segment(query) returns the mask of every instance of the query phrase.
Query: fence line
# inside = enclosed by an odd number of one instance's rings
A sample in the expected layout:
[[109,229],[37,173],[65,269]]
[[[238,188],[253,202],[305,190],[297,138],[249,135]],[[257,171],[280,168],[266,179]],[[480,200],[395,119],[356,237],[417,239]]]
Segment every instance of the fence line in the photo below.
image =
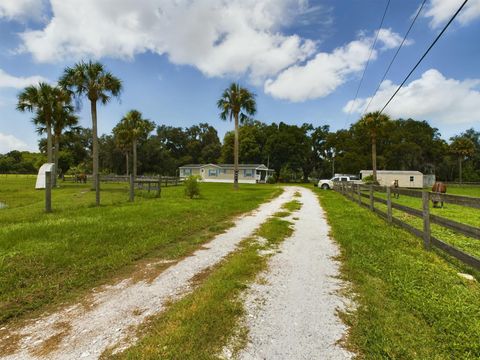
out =
[[[423,239],[425,249],[429,250],[433,246],[445,252],[466,264],[480,271],[480,259],[448,244],[438,239],[431,235],[431,223],[435,224],[479,241],[480,237],[480,228],[462,223],[436,215],[430,214],[430,200],[440,201],[461,206],[480,209],[480,198],[472,198],[472,197],[432,193],[427,191],[394,188],[370,185],[366,185],[350,183],[335,183],[333,189],[362,206],[368,208],[389,222],[394,224],[408,231],[414,235]],[[422,199],[422,210],[392,202],[392,194],[399,194]],[[419,229],[397,218],[392,215],[392,209],[399,210],[423,220],[423,230]],[[387,200],[374,196],[374,191],[386,193]],[[375,207],[375,203],[380,203],[387,206],[387,213]],[[369,199],[368,204],[361,199]]]

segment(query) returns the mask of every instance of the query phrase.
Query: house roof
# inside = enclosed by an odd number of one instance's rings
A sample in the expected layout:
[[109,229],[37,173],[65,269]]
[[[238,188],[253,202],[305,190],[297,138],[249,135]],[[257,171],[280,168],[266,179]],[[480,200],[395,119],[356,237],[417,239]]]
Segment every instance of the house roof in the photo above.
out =
[[[211,166],[220,168],[225,169],[230,168],[234,168],[234,164],[188,164],[178,167],[181,168],[199,168]],[[239,169],[259,169],[257,168],[267,169],[267,167],[263,164],[239,164]]]

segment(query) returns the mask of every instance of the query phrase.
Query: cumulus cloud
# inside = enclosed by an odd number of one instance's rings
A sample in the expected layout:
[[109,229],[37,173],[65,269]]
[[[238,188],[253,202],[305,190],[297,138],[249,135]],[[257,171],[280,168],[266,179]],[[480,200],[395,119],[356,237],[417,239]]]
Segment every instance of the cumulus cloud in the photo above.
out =
[[[386,109],[385,112],[396,118],[410,118],[424,119],[446,124],[478,124],[480,120],[480,114],[477,109],[480,102],[480,79],[473,79],[459,80],[447,78],[435,69],[430,69],[422,74],[420,78],[413,81],[401,89]],[[380,110],[399,86],[386,79],[382,84],[377,94],[369,107],[368,111]],[[344,106],[343,111],[348,112],[351,108],[352,112],[362,114],[371,98],[360,98],[355,101],[351,100]]]
[[[337,48],[330,53],[324,52],[317,53],[315,57],[311,59],[302,65],[294,65],[281,72],[275,79],[270,78],[265,82],[264,91],[274,97],[287,100],[294,102],[298,102],[327,96],[348,80],[349,76],[362,71],[368,59],[373,39],[372,37],[364,37]],[[398,46],[402,39],[400,36],[389,29],[381,29],[379,33],[378,40],[381,45],[381,49],[389,49]],[[378,52],[374,50],[370,59],[375,60]]]
[[208,76],[241,75],[248,73],[254,81],[258,81],[312,55],[315,50],[315,43],[295,35],[282,35],[278,29],[291,23],[295,14],[305,10],[305,0],[209,0],[203,1],[177,0],[96,0],[51,0],[52,17],[43,29],[26,31],[21,34],[23,50],[30,52],[38,62],[53,62],[64,59],[79,59],[83,57],[110,57],[130,59],[137,54],[150,51],[161,55],[165,53],[174,64],[193,65]]
[[[397,33],[393,32],[391,28],[383,28],[378,31],[378,41],[379,41],[384,44],[383,45],[382,49],[384,50],[396,48],[401,44],[403,37],[402,37]],[[409,39],[406,39],[403,45],[406,46],[413,44],[413,40]]]
[[30,150],[28,145],[24,142],[13,135],[9,134],[5,134],[0,132],[0,154],[4,154],[8,152],[13,150],[17,150],[21,151]]
[[0,0],[0,18],[6,18],[12,20],[25,20],[30,19],[37,20],[42,18],[43,13],[45,9],[45,0]]
[[0,88],[13,88],[20,89],[30,85],[36,84],[41,81],[48,82],[46,78],[40,76],[20,77],[16,77],[7,73],[0,68]]
[[[464,0],[431,0],[423,16],[430,19],[430,27],[435,28],[442,25],[450,19],[462,3]],[[456,19],[464,26],[480,16],[480,0],[470,0],[465,6]]]

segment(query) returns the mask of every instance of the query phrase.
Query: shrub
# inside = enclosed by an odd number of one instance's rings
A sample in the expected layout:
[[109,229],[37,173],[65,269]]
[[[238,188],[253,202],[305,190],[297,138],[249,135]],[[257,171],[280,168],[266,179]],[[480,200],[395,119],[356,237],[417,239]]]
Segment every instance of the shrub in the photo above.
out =
[[266,183],[269,184],[275,184],[276,182],[276,176],[270,176],[269,178],[268,176]]
[[191,175],[184,181],[185,191],[185,195],[192,199],[195,197],[199,197],[200,195],[200,187],[199,183],[198,178],[199,177]]
[[362,182],[363,182],[368,185],[379,185],[379,183],[378,181],[374,181],[373,179],[373,175],[370,175],[362,178]]

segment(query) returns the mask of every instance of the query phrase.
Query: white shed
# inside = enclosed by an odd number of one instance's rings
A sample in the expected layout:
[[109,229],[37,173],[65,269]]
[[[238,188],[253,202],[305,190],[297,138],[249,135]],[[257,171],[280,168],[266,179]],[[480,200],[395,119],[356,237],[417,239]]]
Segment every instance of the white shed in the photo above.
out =
[[[397,179],[400,187],[411,188],[423,188],[424,184],[424,176],[421,172],[417,171],[388,170],[377,170],[377,180],[381,186],[390,186]],[[362,170],[360,171],[362,179],[373,174],[373,170]]]

